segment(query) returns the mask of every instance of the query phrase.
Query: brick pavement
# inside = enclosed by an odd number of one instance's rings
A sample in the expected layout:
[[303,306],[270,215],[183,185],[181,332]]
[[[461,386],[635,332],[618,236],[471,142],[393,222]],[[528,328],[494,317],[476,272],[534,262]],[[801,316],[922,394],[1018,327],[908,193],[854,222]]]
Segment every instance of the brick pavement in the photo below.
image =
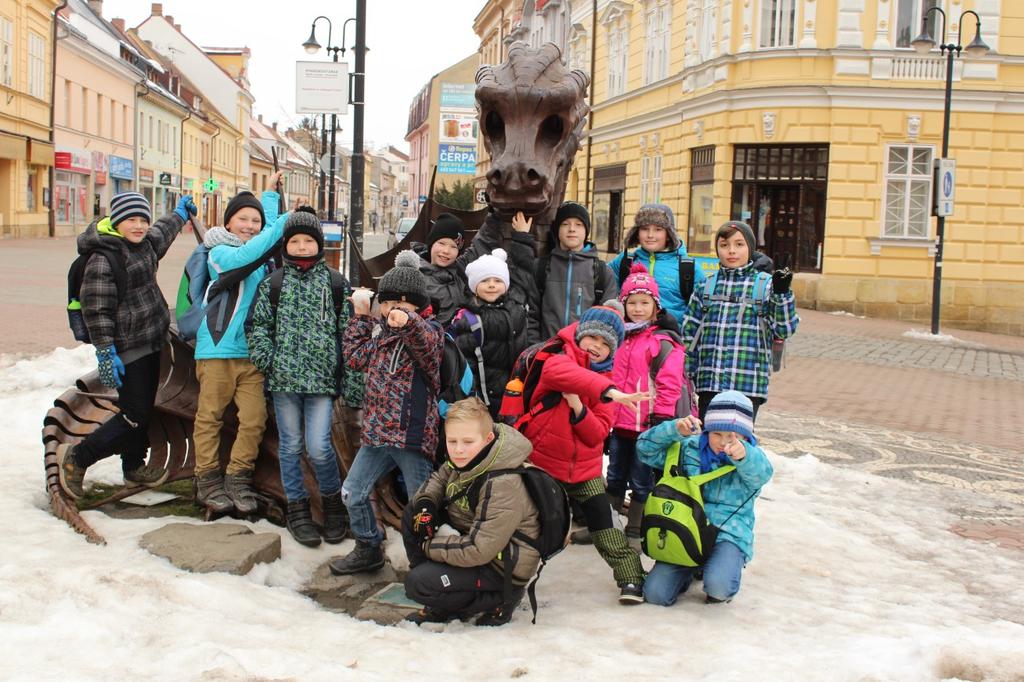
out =
[[[1006,501],[1011,496],[1024,496],[1024,348],[1024,338],[961,330],[945,330],[959,341],[944,343],[903,336],[914,327],[905,323],[801,310],[802,322],[798,335],[788,343],[788,367],[773,377],[761,427],[773,430],[772,445],[784,454],[808,451],[845,451],[850,457],[835,457],[833,464],[862,467],[886,475],[975,490],[980,495]],[[67,326],[65,313],[66,271],[76,252],[73,239],[0,240],[0,354],[34,355],[74,343]],[[955,530],[966,537],[980,537],[1010,546],[1024,545],[1024,504],[1017,504],[1018,513],[995,515],[991,512],[968,514]],[[173,299],[184,262],[196,242],[188,233],[178,240],[162,262],[158,277],[168,302]],[[877,464],[888,460],[878,450],[901,452],[896,465],[890,467]],[[888,447],[896,438],[904,445]]]

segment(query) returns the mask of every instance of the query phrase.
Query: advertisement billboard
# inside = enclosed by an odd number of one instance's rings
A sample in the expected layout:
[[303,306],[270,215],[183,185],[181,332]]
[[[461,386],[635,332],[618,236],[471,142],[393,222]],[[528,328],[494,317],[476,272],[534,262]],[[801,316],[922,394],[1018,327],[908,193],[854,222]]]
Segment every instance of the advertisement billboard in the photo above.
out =
[[439,144],[439,151],[437,173],[442,174],[461,174],[474,175],[476,168],[476,144],[471,145],[453,144]]
[[296,61],[296,112],[310,114],[332,114],[345,115],[348,109],[349,91],[348,66],[343,62],[320,62]]
[[441,82],[441,88],[438,138],[439,144],[437,173],[471,175],[475,174],[477,141],[479,128],[475,106],[475,84]]

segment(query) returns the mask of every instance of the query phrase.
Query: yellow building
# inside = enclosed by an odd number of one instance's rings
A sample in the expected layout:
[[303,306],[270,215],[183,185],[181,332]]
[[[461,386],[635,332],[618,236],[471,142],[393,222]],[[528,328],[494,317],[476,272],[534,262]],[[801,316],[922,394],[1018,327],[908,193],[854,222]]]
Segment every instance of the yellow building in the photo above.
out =
[[51,110],[53,12],[60,3],[54,0],[0,0],[0,237],[45,236],[51,232],[47,202],[50,194],[50,175],[54,161]]
[[[432,77],[416,96],[410,107],[406,140],[410,146],[410,200],[417,212],[426,199],[433,170],[437,168],[435,188],[447,187],[451,189],[455,182],[473,182],[477,167],[478,127],[475,110],[475,76],[479,63],[479,55],[473,54]],[[366,197],[370,197],[368,185]]]
[[[594,49],[593,128],[576,161],[567,196],[588,203],[594,216],[594,236],[603,250],[616,252],[640,204],[659,200],[674,209],[678,229],[692,253],[710,253],[713,229],[730,218],[750,221],[766,254],[797,271],[794,287],[802,306],[926,322],[929,318],[937,220],[930,215],[933,190],[932,167],[942,148],[945,60],[937,50],[921,56],[909,44],[920,31],[922,7],[937,4],[930,0],[599,0],[593,17],[590,2],[574,3],[566,53],[569,63],[589,70],[589,50]],[[981,58],[961,53],[955,60],[949,157],[957,160],[955,210],[945,223],[942,323],[1019,334],[1024,333],[1024,56],[1024,3],[981,0],[942,0],[950,15],[950,39],[955,39],[963,10],[977,10],[982,22],[982,37],[993,50]],[[975,18],[963,16],[963,45],[975,36]]]

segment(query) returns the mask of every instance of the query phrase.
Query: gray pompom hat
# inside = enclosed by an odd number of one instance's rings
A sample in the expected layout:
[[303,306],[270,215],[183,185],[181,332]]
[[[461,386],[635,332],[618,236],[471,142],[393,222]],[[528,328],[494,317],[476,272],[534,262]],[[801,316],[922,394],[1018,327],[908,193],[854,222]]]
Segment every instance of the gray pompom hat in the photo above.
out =
[[404,250],[397,255],[395,261],[395,267],[388,271],[381,279],[378,286],[377,300],[381,302],[392,301],[403,301],[411,303],[421,309],[426,307],[429,303],[426,278],[418,269],[422,259],[413,250]]

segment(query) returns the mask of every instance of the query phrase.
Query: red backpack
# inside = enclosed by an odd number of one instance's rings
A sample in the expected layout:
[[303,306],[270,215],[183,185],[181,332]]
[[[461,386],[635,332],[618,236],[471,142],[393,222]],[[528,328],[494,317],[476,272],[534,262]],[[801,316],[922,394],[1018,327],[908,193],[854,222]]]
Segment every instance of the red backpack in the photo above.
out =
[[560,393],[549,393],[529,409],[540,378],[544,363],[551,356],[561,354],[563,349],[563,341],[557,337],[530,346],[524,349],[514,364],[509,380],[506,385],[499,414],[513,424],[519,431],[523,430],[528,422],[538,415],[553,408],[561,401],[562,397]]

